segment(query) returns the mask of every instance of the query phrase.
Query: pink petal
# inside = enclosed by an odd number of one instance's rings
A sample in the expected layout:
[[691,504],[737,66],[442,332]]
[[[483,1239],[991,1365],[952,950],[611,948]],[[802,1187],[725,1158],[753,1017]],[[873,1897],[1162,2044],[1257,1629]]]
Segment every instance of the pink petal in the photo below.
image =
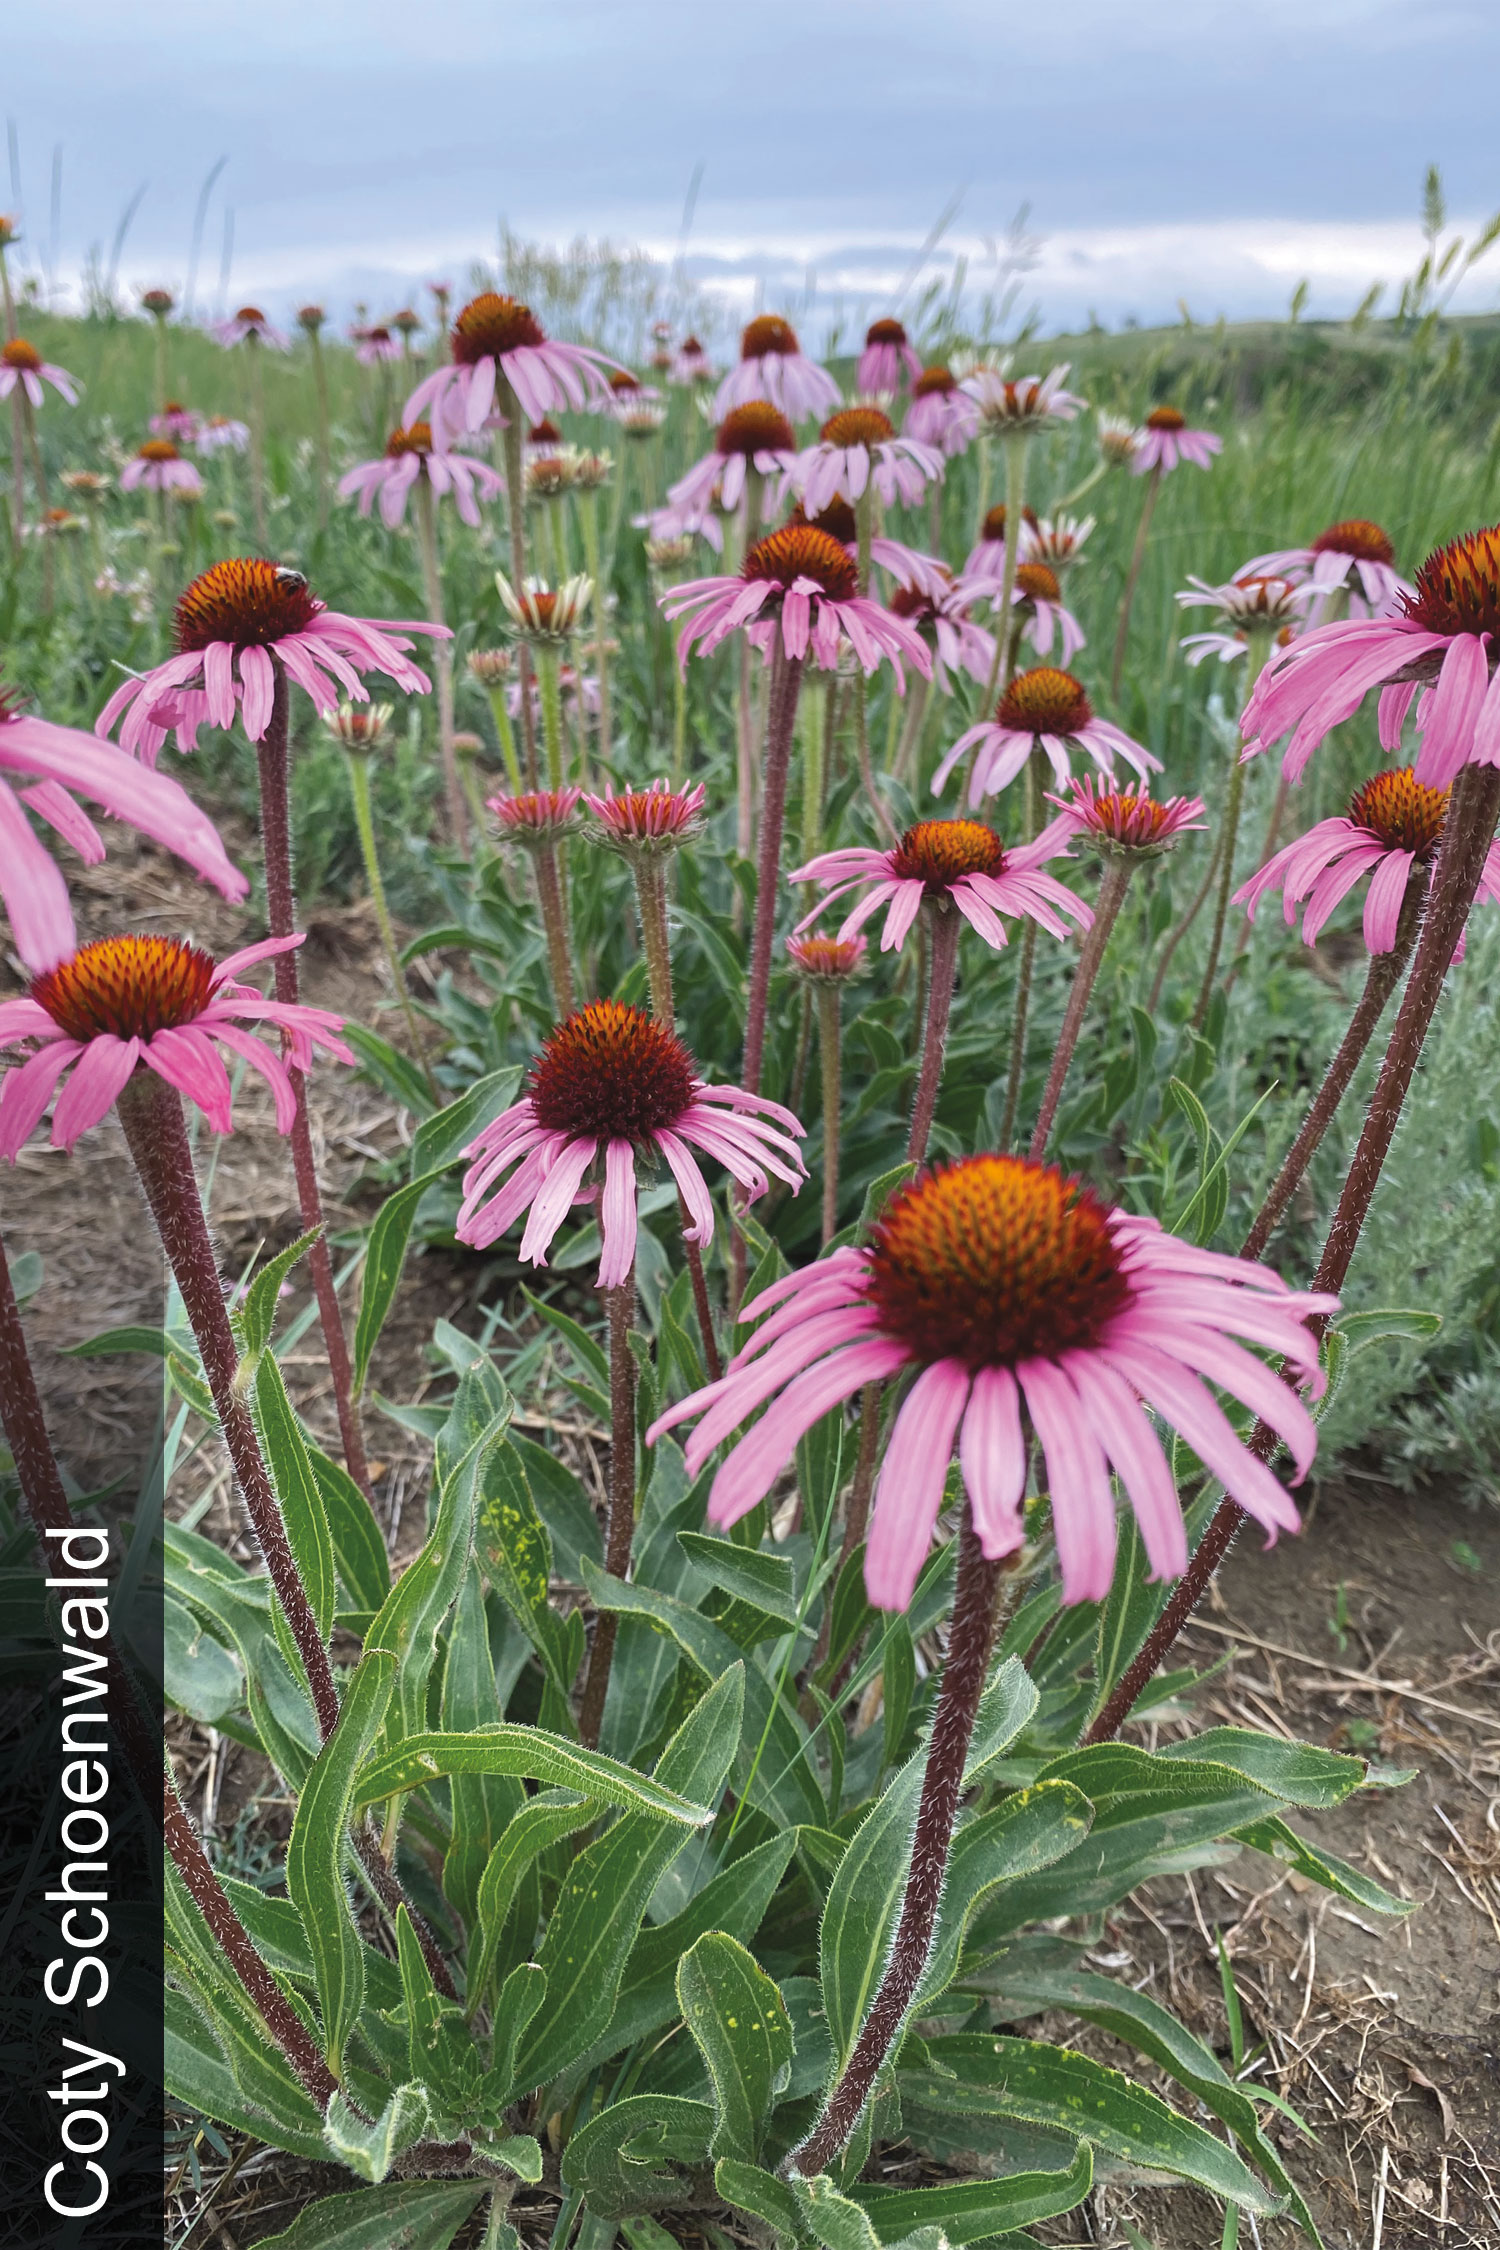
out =
[[141,1049],[139,1040],[122,1041],[110,1035],[93,1037],[84,1048],[54,1110],[51,1137],[52,1145],[70,1149],[81,1134],[105,1117],[134,1070]]
[[1115,1512],[1104,1449],[1088,1408],[1060,1366],[1036,1358],[1019,1364],[1016,1372],[1045,1455],[1045,1482],[1049,1493],[1065,1603],[1105,1599],[1112,1581],[1116,1542]]
[[79,1042],[57,1037],[19,1066],[9,1069],[0,1081],[0,1155],[12,1162],[46,1109],[60,1075],[81,1051]]
[[606,1146],[605,1179],[600,1208],[602,1255],[596,1283],[601,1287],[619,1288],[629,1280],[633,1268],[637,1236],[637,1202],[633,1144],[626,1138],[612,1138]]
[[791,1383],[720,1467],[709,1496],[707,1519],[717,1528],[728,1528],[766,1495],[791,1460],[803,1435],[835,1405],[860,1391],[865,1383],[890,1375],[906,1362],[903,1348],[882,1338],[862,1341],[821,1360]]
[[70,956],[77,949],[77,938],[65,880],[45,846],[38,839],[13,791],[0,779],[0,895],[10,922],[16,950],[28,969],[38,974]]
[[1185,1529],[1172,1475],[1159,1442],[1135,1392],[1114,1369],[1095,1355],[1070,1351],[1062,1361],[1073,1380],[1092,1422],[1121,1478],[1138,1523],[1154,1577],[1177,1577],[1186,1569],[1188,1558]]
[[546,1264],[545,1252],[564,1220],[597,1149],[597,1139],[584,1136],[567,1142],[557,1157],[531,1209],[519,1252],[521,1258],[535,1264]]
[[994,1560],[1017,1549],[1024,1541],[1023,1503],[1027,1468],[1027,1448],[1021,1426],[1019,1396],[1014,1377],[1008,1370],[990,1366],[975,1374],[960,1437],[960,1463],[977,1537],[986,1559]]
[[866,1592],[874,1607],[892,1612],[907,1609],[931,1544],[933,1530],[942,1502],[948,1466],[970,1385],[969,1370],[954,1360],[939,1360],[920,1372],[897,1413],[876,1488],[864,1569]]

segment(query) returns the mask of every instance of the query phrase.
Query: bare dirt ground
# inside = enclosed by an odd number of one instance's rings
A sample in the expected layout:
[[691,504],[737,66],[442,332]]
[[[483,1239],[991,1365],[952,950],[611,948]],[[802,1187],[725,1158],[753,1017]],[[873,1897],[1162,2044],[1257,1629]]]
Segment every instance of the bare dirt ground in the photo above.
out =
[[[1112,1916],[1096,1957],[1114,1974],[1159,1996],[1227,2058],[1229,2040],[1212,1935],[1223,1934],[1262,2083],[1294,2103],[1314,2132],[1310,2142],[1279,2120],[1270,2128],[1330,2243],[1351,2250],[1498,2250],[1500,2230],[1500,1511],[1468,1511],[1435,1492],[1408,1499],[1352,1475],[1317,1489],[1305,1532],[1268,1555],[1244,1542],[1227,1563],[1218,1597],[1185,1642],[1200,1665],[1231,1660],[1194,1698],[1197,1722],[1250,1724],[1416,1769],[1407,1787],[1366,1793],[1308,1824],[1328,1847],[1418,1905],[1402,1923],[1385,1924],[1253,1853],[1196,1879],[1158,1881]],[[110,1325],[162,1319],[161,1260],[112,1120],[63,1157],[34,1142],[0,1186],[0,1214],[10,1255],[39,1251],[45,1276],[24,1316],[60,1454],[84,1491],[121,1477],[132,1490],[160,1402],[159,1367],[147,1358],[63,1358],[66,1348]],[[189,2132],[169,2208],[172,2243],[247,2245],[282,2230],[309,2195],[348,2183],[229,2140],[230,2162]],[[227,1277],[299,1231],[291,1171],[258,1080],[245,1084],[232,1138],[199,1146],[213,1163],[212,1212]],[[256,933],[253,922],[120,834],[87,888],[89,936],[120,927],[182,932],[222,954]],[[410,1122],[363,1079],[329,1067],[314,1082],[319,1153],[332,1233],[376,1207],[371,1169],[400,1150]],[[1108,2177],[1085,2210],[1039,2232],[1044,2240],[1211,2250],[1221,2238],[1213,2208],[1192,2190]],[[433,1378],[423,1348],[438,1315],[468,1325],[481,1273],[475,1261],[434,1254],[418,1258],[382,1343],[373,1382],[390,1397],[410,1401]],[[384,989],[369,913],[360,906],[311,914],[303,971],[305,997],[378,1024]],[[196,1728],[172,1729],[190,1805],[222,1839],[265,1785],[246,1754]],[[420,1537],[423,1446],[372,1412],[377,1509],[403,1559]],[[287,1364],[299,1401],[322,1438],[337,1446],[331,1400],[312,1377],[319,1359],[311,1335]],[[527,2241],[546,2242],[557,2204],[539,2189],[511,2211]],[[1045,2029],[1141,2072],[1107,2037],[1057,2020]],[[223,1484],[203,1527],[248,1554]],[[1286,2221],[1260,2226],[1265,2250],[1301,2239]],[[703,2232],[708,2250],[722,2250],[731,2228]]]

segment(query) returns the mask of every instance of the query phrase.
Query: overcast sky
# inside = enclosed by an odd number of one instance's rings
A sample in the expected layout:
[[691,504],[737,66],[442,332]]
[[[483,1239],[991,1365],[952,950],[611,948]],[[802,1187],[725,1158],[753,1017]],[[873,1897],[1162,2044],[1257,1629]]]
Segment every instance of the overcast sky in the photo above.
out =
[[[734,300],[785,301],[814,266],[821,295],[867,311],[895,292],[944,206],[962,198],[930,273],[962,251],[977,271],[1024,203],[1041,248],[1028,288],[1050,330],[1100,318],[1174,319],[1180,297],[1198,319],[1280,312],[1305,276],[1311,313],[1347,313],[1374,279],[1395,283],[1419,253],[1415,217],[1425,165],[1440,163],[1454,220],[1477,222],[1500,202],[1500,6],[1493,0],[1238,0],[819,0],[551,0],[226,0],[196,9],[154,0],[55,0],[9,13],[3,81],[30,257],[51,261],[53,150],[62,149],[55,275],[66,292],[95,242],[107,253],[124,209],[145,182],[119,268],[127,284],[184,283],[200,186],[219,157],[228,158],[210,199],[198,285],[200,307],[217,298],[227,210],[234,214],[230,299],[368,301],[376,314],[493,248],[499,220],[541,241],[607,234],[673,256],[694,167],[704,166],[688,247],[690,270]],[[1464,290],[1476,310],[1500,304],[1500,250]]]

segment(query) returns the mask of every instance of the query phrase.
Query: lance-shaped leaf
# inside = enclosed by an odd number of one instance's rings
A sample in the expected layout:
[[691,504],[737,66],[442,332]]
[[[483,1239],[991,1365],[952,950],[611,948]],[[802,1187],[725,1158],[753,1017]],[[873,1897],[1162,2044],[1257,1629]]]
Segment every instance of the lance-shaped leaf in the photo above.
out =
[[167,1985],[164,1996],[163,2084],[173,2099],[225,2125],[314,2161],[326,2156],[318,2114],[304,2093],[301,2113],[294,2119],[278,2119],[245,2097],[207,2011],[174,1985]]
[[848,2197],[863,2209],[882,2244],[895,2244],[919,2229],[937,2226],[955,2250],[1073,2210],[1087,2197],[1093,2184],[1092,2151],[1084,2141],[1065,2170],[1015,2172],[1003,2178],[949,2182],[917,2190],[893,2190],[857,2183],[846,2190]]
[[484,2180],[412,2180],[402,2180],[322,2198],[302,2211],[289,2229],[262,2243],[259,2250],[372,2250],[379,2244],[401,2245],[401,2250],[448,2250],[454,2236],[491,2184]]
[[[499,1415],[475,1415],[482,1425],[440,1480],[437,1508],[428,1540],[397,1581],[366,1635],[366,1646],[391,1649],[399,1659],[399,1703],[390,1713],[390,1738],[420,1733],[426,1721],[428,1683],[436,1659],[439,1630],[462,1584],[471,1554],[475,1505],[489,1451],[502,1441],[509,1406],[508,1393]],[[459,1395],[474,1398],[479,1386],[465,1390],[466,1378]]]
[[340,2093],[332,2096],[324,2123],[324,2137],[329,2152],[356,2175],[377,2185],[385,2179],[397,2157],[423,2137],[428,2128],[429,2110],[425,2087],[407,2082],[397,2089],[377,2118],[371,2120],[361,2115]]
[[359,1776],[355,1803],[362,1807],[450,1774],[502,1774],[573,1789],[602,1801],[690,1828],[704,1826],[713,1818],[713,1809],[600,1753],[587,1751],[539,1728],[504,1721],[471,1734],[417,1733],[370,1759]]
[[691,2202],[694,2186],[678,2167],[704,2163],[715,2116],[709,2104],[658,2094],[632,2097],[609,2106],[574,2135],[562,2154],[563,2184],[583,2195],[591,2213],[604,2220],[618,2219],[632,2212],[660,2209]]
[[[443,1865],[443,1893],[471,1933],[476,1925],[479,1882],[496,1843],[526,1800],[525,1788],[517,1777],[491,1774],[454,1775],[450,1783],[451,1841]],[[449,1734],[471,1733],[483,1726],[503,1724],[482,1587],[477,1569],[471,1566],[464,1579],[449,1633],[442,1688],[442,1732]]]
[[348,1686],[337,1725],[309,1772],[298,1806],[286,1857],[286,1886],[301,1915],[312,1954],[322,2016],[325,2052],[335,2076],[340,2072],[345,2041],[362,2005],[364,1985],[362,1947],[344,1884],[344,1858],[358,1770],[384,1718],[394,1684],[396,1659],[378,1648],[366,1654]]
[[549,1604],[552,1560],[551,1541],[535,1507],[524,1463],[515,1445],[506,1436],[487,1452],[476,1491],[475,1540],[477,1555],[487,1579],[538,1653],[564,1709],[571,1684],[569,1637],[562,1620]]
[[[280,1368],[273,1355],[261,1355],[254,1385],[255,1415],[294,1557],[324,1642],[332,1629],[336,1590],[334,1550],[322,1499],[297,1419],[287,1394]],[[289,1658],[296,1653],[288,1631],[286,1642]]]
[[[624,1967],[655,1885],[682,1847],[682,1831],[651,1812],[631,1812],[575,1860],[547,1928],[538,1961],[547,1978],[547,1997],[526,2037],[516,2063],[517,2091],[542,2086],[579,2057],[604,2031],[612,2016]],[[744,1668],[738,1665],[709,1690],[663,1750],[655,1780],[670,1790],[687,1790],[715,1804],[738,1748],[744,1704]]]
[[789,2078],[794,2051],[792,2028],[780,1990],[741,1943],[721,1931],[703,1934],[681,1959],[676,1980],[677,1997],[686,2028],[699,2048],[712,2083],[717,2120],[709,2153],[755,2163],[773,2104]]
[[692,1563],[717,1588],[773,1617],[789,1629],[797,1627],[799,1619],[792,1564],[788,1558],[748,1548],[697,1531],[679,1531],[678,1544]]
[[715,2167],[715,2184],[723,2200],[795,2243],[807,2232],[801,2206],[789,2183],[754,2164],[721,2157]]
[[390,1591],[390,1568],[384,1538],[368,1499],[345,1468],[308,1439],[304,1430],[304,1440],[327,1520],[338,1574],[354,1606],[377,1612]]
[[1299,1834],[1280,1816],[1269,1816],[1234,1831],[1237,1840],[1263,1852],[1306,1878],[1370,1911],[1401,1918],[1415,1911],[1418,1902],[1399,1898],[1355,1868]]
[[315,1228],[303,1234],[265,1264],[250,1283],[230,1318],[243,1357],[236,1373],[236,1387],[243,1390],[254,1380],[260,1358],[271,1340],[282,1285],[294,1267],[311,1248],[321,1229]]
[[897,2071],[904,2100],[908,2086],[917,2105],[956,2120],[968,2115],[1018,2119],[1085,2138],[1121,2161],[1162,2171],[1190,2181],[1258,2216],[1273,2216],[1285,2207],[1285,2199],[1268,2195],[1234,2150],[1133,2081],[1079,2053],[1024,2039],[960,2033],[928,2040],[922,2066]]
[[[495,1843],[476,1890],[477,1931],[471,1947],[466,2000],[471,2013],[482,2004],[489,1989],[506,1924],[528,1871],[542,1851],[595,1824],[601,1801],[569,1790],[550,1790],[529,1799],[517,1813]],[[529,1953],[534,1932],[534,1926],[518,1933],[521,1951]]]

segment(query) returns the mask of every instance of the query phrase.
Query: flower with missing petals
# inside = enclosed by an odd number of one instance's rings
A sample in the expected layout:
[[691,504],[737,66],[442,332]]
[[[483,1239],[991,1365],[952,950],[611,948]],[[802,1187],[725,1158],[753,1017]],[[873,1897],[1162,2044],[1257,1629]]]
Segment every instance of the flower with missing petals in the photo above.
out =
[[721,381],[713,407],[720,419],[734,407],[761,398],[779,407],[795,422],[831,412],[838,405],[839,389],[830,374],[802,353],[796,333],[789,322],[777,315],[757,315],[743,329],[739,362]]
[[1226,1491],[1273,1535],[1299,1521],[1286,1489],[1235,1431],[1209,1384],[1261,1415],[1286,1443],[1300,1478],[1313,1461],[1317,1431],[1302,1397],[1255,1354],[1274,1351],[1316,1396],[1324,1386],[1309,1320],[1337,1309],[1336,1298],[1292,1291],[1267,1267],[1204,1250],[1114,1206],[1054,1166],[988,1153],[925,1172],[893,1195],[865,1245],[840,1249],[755,1296],[739,1313],[755,1329],[720,1379],[672,1407],[647,1431],[648,1444],[686,1419],[697,1423],[685,1447],[689,1477],[761,1407],[767,1409],[725,1457],[709,1493],[709,1523],[726,1530],[770,1492],[808,1428],[871,1382],[907,1378],[876,1486],[865,1563],[866,1592],[879,1609],[907,1608],[932,1541],[955,1450],[980,1547],[993,1560],[1022,1546],[1028,1462],[1037,1441],[1037,1486],[1048,1494],[1065,1601],[1102,1600],[1112,1584],[1117,1541],[1112,1468],[1134,1512],[1154,1576],[1175,1577],[1187,1566],[1187,1542],[1173,1475],[1147,1409],[1184,1440]]
[[48,383],[71,405],[77,405],[77,395],[73,378],[60,366],[45,362],[33,346],[23,338],[13,338],[0,347],[0,400],[9,396],[18,386],[34,409],[40,409],[44,403],[43,383]]
[[[1016,568],[1011,594],[1012,608],[1023,619],[1022,636],[1040,656],[1050,655],[1054,638],[1058,638],[1060,662],[1066,666],[1087,639],[1075,615],[1063,604],[1060,581],[1051,566],[1039,561],[1022,561]],[[999,609],[1004,583],[991,578],[984,587],[974,584],[975,595],[988,594],[993,609]]]
[[604,796],[586,794],[584,800],[594,818],[594,840],[631,857],[665,855],[679,848],[702,828],[706,791],[702,784],[678,791],[665,778],[659,778],[643,789],[629,789],[616,794],[607,788]]
[[248,740],[259,743],[271,722],[279,674],[309,695],[320,715],[337,709],[341,692],[355,700],[368,699],[361,671],[383,671],[406,693],[430,691],[430,679],[406,656],[412,632],[447,638],[447,629],[424,622],[358,619],[329,609],[313,595],[302,572],[258,558],[234,558],[217,563],[190,584],[176,605],[172,624],[177,653],[116,689],[95,723],[95,733],[106,737],[120,720],[120,744],[153,765],[168,732],[174,730],[179,749],[194,751],[199,726],[230,727],[238,709]]
[[1203,799],[1178,796],[1164,800],[1153,799],[1146,790],[1098,788],[1092,775],[1072,781],[1070,798],[1048,797],[1072,821],[1077,838],[1104,858],[1123,858],[1137,861],[1162,856],[1185,831],[1205,828]]
[[509,385],[529,425],[555,410],[603,406],[611,397],[608,376],[615,363],[592,348],[549,338],[528,306],[509,296],[485,290],[461,309],[449,335],[451,360],[420,382],[403,409],[404,423],[428,419],[440,450],[463,432],[473,433],[485,425],[502,379]]
[[960,386],[976,405],[984,430],[995,437],[1043,435],[1075,417],[1088,403],[1063,388],[1069,369],[1065,362],[1051,369],[1045,377],[1008,378],[990,368],[978,368]]
[[904,325],[896,318],[881,318],[870,325],[856,371],[856,388],[863,395],[893,394],[902,387],[903,379],[915,383],[923,373],[921,359],[910,343]]
[[915,584],[898,586],[888,602],[891,614],[914,627],[933,650],[933,682],[944,695],[952,692],[950,674],[961,671],[980,684],[988,682],[995,662],[995,637],[971,617],[971,606],[978,592],[965,578],[952,578],[944,569],[941,582],[928,591]]
[[241,307],[229,318],[214,325],[211,332],[215,339],[227,349],[243,343],[262,344],[284,352],[290,348],[290,341],[284,332],[274,326],[258,307],[247,305]]
[[1047,564],[1059,577],[1079,559],[1081,549],[1095,527],[1096,519],[1092,516],[1079,519],[1064,511],[1051,518],[1038,518],[1029,524],[1026,542],[1027,559]]
[[143,443],[120,475],[121,491],[144,489],[160,492],[180,490],[198,494],[202,491],[202,479],[196,467],[182,457],[176,444],[167,438],[151,438]]
[[[318,1046],[347,1064],[355,1058],[337,1035],[341,1019],[325,1010],[270,999],[238,980],[245,970],[304,942],[296,935],[263,940],[219,962],[187,941],[157,936],[121,936],[94,940],[33,979],[27,998],[0,1002],[0,1046],[30,1048],[28,1058],[6,1072],[0,1092],[0,1155],[13,1161],[64,1080],[53,1114],[51,1145],[66,1148],[106,1115],[134,1071],[149,1069],[197,1105],[216,1134],[232,1130],[231,1082],[219,1049],[256,1069],[272,1088],[278,1132],[289,1133],[296,1111],[288,1064],[306,1073]],[[263,1026],[282,1035],[274,1046],[249,1027]]]
[[480,523],[480,501],[489,501],[503,490],[503,480],[488,464],[461,454],[434,452],[429,425],[419,423],[393,430],[381,459],[356,466],[342,477],[337,488],[341,498],[358,497],[358,514],[367,518],[378,499],[382,521],[392,530],[404,518],[408,496],[425,480],[436,499],[450,495],[461,519],[476,529]]
[[1156,469],[1168,474],[1184,459],[1204,470],[1210,468],[1212,457],[1222,450],[1223,439],[1215,433],[1190,429],[1179,409],[1163,404],[1149,411],[1139,436],[1130,465],[1134,474],[1143,474]]
[[602,1255],[597,1280],[600,1287],[620,1287],[631,1274],[638,1237],[636,1159],[661,1159],[676,1182],[692,1222],[687,1238],[705,1247],[713,1238],[714,1210],[694,1148],[720,1162],[752,1200],[765,1192],[773,1175],[796,1191],[806,1174],[795,1146],[804,1129],[787,1109],[741,1089],[705,1085],[682,1041],[640,1009],[602,999],[569,1016],[550,1036],[533,1067],[527,1096],[496,1118],[463,1153],[472,1160],[464,1178],[456,1234],[471,1247],[487,1248],[529,1211],[519,1256],[539,1266],[595,1163],[602,1162],[603,1178],[598,1188]]
[[[1402,907],[1413,871],[1430,869],[1443,837],[1451,790],[1422,783],[1409,766],[1380,771],[1352,794],[1347,814],[1324,820],[1275,855],[1234,897],[1252,921],[1261,899],[1278,890],[1283,894],[1285,923],[1293,924],[1300,903],[1307,901],[1302,928],[1303,942],[1312,946],[1335,909],[1366,877],[1370,879],[1363,912],[1363,934],[1369,953],[1389,952],[1395,945]],[[1489,846],[1476,898],[1500,903],[1500,840]]]
[[678,641],[679,661],[685,666],[695,642],[705,655],[740,627],[768,659],[777,633],[788,658],[811,659],[824,670],[836,668],[842,646],[849,646],[868,675],[886,658],[893,664],[899,686],[904,690],[903,659],[911,661],[924,677],[931,677],[931,657],[916,630],[858,591],[858,569],[847,548],[830,534],[804,523],[784,526],[753,544],[739,575],[690,581],[661,595],[659,605],[670,619],[692,611]]
[[1160,761],[1111,722],[1098,718],[1078,679],[1059,667],[1043,666],[1015,674],[1001,698],[994,719],[971,727],[948,751],[933,778],[933,794],[939,794],[955,764],[971,749],[977,749],[969,791],[970,803],[977,806],[984,796],[998,792],[1021,772],[1035,749],[1046,755],[1059,786],[1068,783],[1071,747],[1082,748],[1101,771],[1113,778],[1113,759],[1119,755],[1141,776],[1160,769]]
[[1092,911],[1058,880],[1042,871],[1048,858],[1067,855],[1072,823],[1061,817],[1048,824],[1032,843],[1009,850],[993,827],[968,819],[923,821],[912,826],[890,849],[847,848],[825,853],[790,874],[791,883],[816,882],[824,895],[797,927],[800,936],[835,899],[854,889],[864,893],[835,934],[841,941],[849,939],[884,906],[887,910],[880,951],[900,950],[926,899],[949,902],[993,949],[1008,943],[999,915],[1028,916],[1058,939],[1068,936],[1062,914],[1086,930],[1092,922]]
[[1224,585],[1216,586],[1189,574],[1189,589],[1174,596],[1181,607],[1207,607],[1218,611],[1218,630],[1184,637],[1180,645],[1188,665],[1195,666],[1212,656],[1229,663],[1246,652],[1251,634],[1269,634],[1285,641],[1301,629],[1309,602],[1313,599],[1312,589],[1275,574],[1259,574],[1246,571]]
[[345,701],[332,714],[324,714],[324,724],[331,736],[350,752],[368,754],[376,749],[387,734],[394,707],[390,703],[376,702],[357,706]]

